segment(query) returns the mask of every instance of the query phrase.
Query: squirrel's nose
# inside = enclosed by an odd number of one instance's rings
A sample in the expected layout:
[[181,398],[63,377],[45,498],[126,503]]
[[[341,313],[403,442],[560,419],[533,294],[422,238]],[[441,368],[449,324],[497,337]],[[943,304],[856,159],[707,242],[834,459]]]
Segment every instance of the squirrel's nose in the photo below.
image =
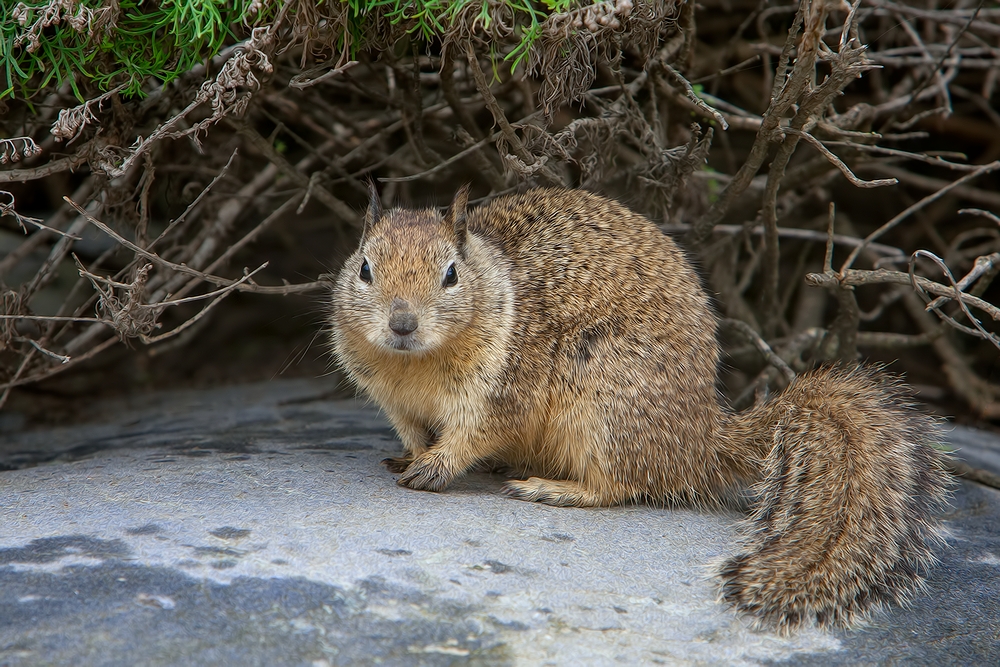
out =
[[391,315],[389,321],[389,326],[391,330],[400,335],[406,335],[411,333],[417,329],[418,323],[416,315],[412,312],[407,311],[405,312],[396,312]]
[[411,310],[411,306],[408,302],[397,297],[393,301],[391,305],[389,324],[390,329],[399,335],[408,335],[417,329],[418,323],[416,314]]

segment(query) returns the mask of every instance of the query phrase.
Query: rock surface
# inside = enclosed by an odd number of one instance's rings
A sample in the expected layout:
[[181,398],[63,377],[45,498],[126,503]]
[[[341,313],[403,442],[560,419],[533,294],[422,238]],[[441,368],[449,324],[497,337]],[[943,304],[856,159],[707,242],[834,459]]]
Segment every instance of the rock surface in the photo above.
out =
[[[378,461],[399,449],[392,432],[374,409],[360,402],[327,400],[329,384],[319,381],[286,381],[218,390],[153,394],[107,407],[87,425],[38,431],[11,431],[17,420],[7,416],[0,443],[0,665],[201,665],[472,665],[611,664],[846,665],[874,663],[945,665],[1000,664],[1000,491],[962,482],[947,518],[948,543],[929,579],[929,590],[906,609],[891,609],[858,632],[808,631],[786,638],[755,631],[716,603],[709,563],[735,551],[737,515],[639,506],[602,509],[562,509],[512,500],[497,494],[502,477],[475,472],[438,495],[399,488]],[[955,428],[948,436],[970,463],[1000,472],[1000,440],[988,434]]]

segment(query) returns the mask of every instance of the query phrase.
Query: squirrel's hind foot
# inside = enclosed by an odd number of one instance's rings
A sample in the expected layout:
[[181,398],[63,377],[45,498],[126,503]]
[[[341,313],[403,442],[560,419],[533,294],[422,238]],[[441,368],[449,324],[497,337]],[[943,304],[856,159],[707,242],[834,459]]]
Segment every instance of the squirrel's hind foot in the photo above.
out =
[[600,497],[594,492],[578,482],[565,480],[557,481],[532,477],[527,480],[521,481],[509,481],[504,484],[501,490],[507,496],[521,500],[538,502],[555,506],[598,506],[610,504],[602,501]]

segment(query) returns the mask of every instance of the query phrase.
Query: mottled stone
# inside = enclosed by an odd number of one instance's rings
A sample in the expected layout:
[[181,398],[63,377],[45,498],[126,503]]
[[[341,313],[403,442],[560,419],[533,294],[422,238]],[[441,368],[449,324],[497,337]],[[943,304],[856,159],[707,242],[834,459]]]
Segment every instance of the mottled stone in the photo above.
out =
[[[400,447],[386,423],[364,402],[325,400],[331,386],[321,381],[285,381],[210,391],[160,393],[108,406],[92,424],[35,431],[7,431],[0,442],[0,564],[0,664],[461,665],[622,664],[843,665],[866,663],[957,665],[1000,663],[1000,491],[963,482],[947,519],[947,543],[923,593],[906,609],[891,609],[860,631],[824,633],[810,629],[788,638],[754,631],[718,604],[708,564],[734,551],[738,533],[734,514],[640,506],[572,510],[520,502],[498,495],[503,476],[474,472],[440,495],[402,489],[378,462]],[[1000,472],[1000,445],[994,435],[957,428],[948,436],[970,463]]]

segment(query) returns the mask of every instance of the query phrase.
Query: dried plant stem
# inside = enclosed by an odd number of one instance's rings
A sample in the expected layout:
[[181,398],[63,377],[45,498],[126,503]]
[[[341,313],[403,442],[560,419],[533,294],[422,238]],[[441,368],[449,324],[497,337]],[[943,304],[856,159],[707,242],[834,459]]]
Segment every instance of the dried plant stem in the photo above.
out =
[[253,284],[246,284],[241,280],[226,279],[193,269],[186,265],[172,262],[164,259],[137,246],[91,215],[84,209],[67,197],[63,198],[82,215],[83,219],[97,227],[124,247],[156,264],[185,275],[192,276],[211,284],[224,287],[235,286],[241,291],[269,294],[288,294],[312,291],[320,288],[326,284],[322,281],[277,287],[270,287]]
[[212,299],[197,314],[168,332],[154,336],[140,334],[140,340],[147,345],[156,343],[179,334],[203,318],[207,313],[241,285],[247,283],[253,275],[267,267],[266,262],[253,271],[246,273],[241,279],[222,289],[194,297],[174,299],[159,303],[156,308],[163,308],[197,300]]
[[848,166],[828,149],[817,139],[808,133],[792,128],[787,128],[782,131],[798,135],[819,150],[821,154],[843,174],[854,186],[862,188],[871,188],[889,186],[898,184],[898,180],[894,178],[884,179],[879,179],[872,181],[866,181],[855,176]]
[[5,404],[11,390],[15,387],[34,383],[46,379],[70,369],[87,360],[96,356],[113,345],[119,342],[116,336],[112,336],[94,346],[85,353],[72,357],[69,362],[50,367],[43,371],[27,377],[20,377],[23,371],[32,359],[34,348],[26,354],[24,359],[17,372],[11,380],[0,385],[3,394],[0,394],[0,409]]
[[34,348],[30,348],[24,355],[20,363],[11,380],[1,387],[3,392],[0,396],[0,409],[4,406],[10,394],[11,390],[20,380],[22,375],[38,350]]
[[[827,141],[824,145],[843,147],[856,151],[872,153],[880,155],[900,157],[954,170],[961,171],[975,171],[980,165],[960,164],[943,159],[945,154],[941,153],[932,156],[918,153],[847,141]],[[963,153],[949,153],[953,157],[959,159],[967,159]],[[862,138],[877,139],[881,136],[868,134]],[[886,165],[876,165],[880,168]]]
[[[995,402],[999,391],[977,375],[972,369],[969,363],[955,347],[947,336],[939,335],[932,342],[933,347],[942,364],[942,368],[952,390],[960,397],[979,415],[988,418],[1000,417],[1000,403]],[[910,316],[925,334],[932,335],[941,331],[939,321],[926,312],[923,302],[912,292],[908,291],[903,295],[902,301]]]
[[253,128],[246,124],[229,121],[239,133],[248,139],[251,144],[264,154],[270,163],[274,165],[283,173],[295,181],[300,187],[309,189],[313,196],[331,210],[340,220],[349,225],[356,226],[360,223],[358,213],[341,200],[335,197],[322,186],[310,183],[310,178],[294,167],[286,158],[275,151],[272,144]]
[[[210,274],[227,264],[238,251],[256,238],[276,221],[285,218],[304,198],[305,194],[300,192],[287,200],[239,240],[227,248],[225,252],[205,268],[204,273]],[[187,293],[201,282],[197,278],[189,281],[173,295],[175,299]],[[229,287],[237,286],[235,283]]]
[[60,237],[51,250],[48,256],[33,278],[23,290],[24,299],[28,300],[40,289],[49,283],[55,275],[57,269],[71,248],[73,243],[72,237],[77,236],[86,228],[87,220],[81,217],[76,219],[67,230],[67,236]]
[[946,464],[949,470],[953,475],[979,483],[996,489],[1000,489],[1000,476],[994,473],[984,469],[974,467],[964,462],[951,457],[946,460]]
[[[503,132],[496,132],[452,156],[440,162],[436,165],[419,173],[400,177],[381,177],[377,180],[384,183],[407,182],[420,179],[439,172],[458,161],[481,150],[486,146],[503,136]],[[542,111],[537,111],[519,120],[513,127],[520,126],[542,115]]]
[[[985,275],[996,276],[996,270],[1000,264],[1000,253],[993,253],[992,255],[979,257],[975,260],[973,268],[954,286],[959,292],[963,292]],[[949,299],[946,297],[940,296],[927,304],[927,310],[930,311],[942,307]]]
[[940,327],[937,330],[925,333],[909,335],[884,332],[857,332],[856,343],[858,347],[869,347],[893,349],[924,346],[932,343],[944,334],[945,329]]
[[699,110],[707,116],[712,118],[721,125],[722,129],[726,130],[729,126],[723,115],[718,111],[710,106],[700,97],[694,91],[691,84],[677,71],[669,65],[663,62],[659,62],[659,65],[663,70],[672,79],[683,88],[688,100]]
[[23,182],[37,180],[57,173],[74,170],[84,164],[87,160],[85,147],[81,147],[75,155],[49,162],[38,167],[0,171],[0,183],[13,182]]
[[456,162],[479,151],[503,135],[500,131],[496,133],[483,139],[482,139],[471,146],[440,162],[434,166],[418,173],[406,176],[396,177],[380,177],[376,180],[383,183],[390,183],[407,182],[421,179],[442,171]]
[[[926,308],[929,312],[933,312],[946,323],[955,328],[969,334],[990,341],[995,347],[1000,348],[1000,338],[985,329],[979,320],[972,314],[962,296],[962,292],[951,271],[941,258],[928,251],[918,250],[911,257],[909,264],[909,273],[914,290],[925,300],[929,302]],[[916,260],[921,258],[929,259],[937,266],[948,279],[960,309],[974,328],[970,328],[963,325],[937,307],[927,298],[916,280],[915,269]],[[1000,309],[995,309],[994,319],[1000,317]]]
[[[51,237],[51,233],[44,230],[39,230],[27,238],[16,248],[7,254],[0,262],[0,276],[6,275],[24,259],[32,253]],[[80,201],[88,199],[95,189],[95,176],[88,176],[77,188],[70,197],[76,201]],[[59,229],[66,223],[72,210],[68,205],[63,205],[47,222],[50,228]]]
[[455,87],[454,75],[455,61],[454,53],[457,46],[446,43],[443,48],[442,60],[440,70],[440,85],[442,93],[450,108],[466,131],[477,141],[484,139],[484,133],[475,121],[467,106],[463,104]]
[[923,19],[937,23],[945,23],[969,28],[985,34],[1000,35],[1000,25],[980,20],[971,20],[979,11],[964,9],[948,11],[938,11],[922,9],[908,5],[900,4],[886,0],[867,0],[867,4],[896,13]]
[[[784,380],[787,376],[783,373],[773,364],[769,364],[757,376],[732,402],[733,409],[741,410],[749,406],[753,401],[758,392],[764,391],[779,379]],[[791,366],[795,365],[797,359],[807,350],[813,347],[825,337],[826,333],[823,329],[811,328],[798,334],[786,343],[782,349],[777,353],[779,357]]]
[[870,242],[880,237],[916,212],[924,208],[957,187],[982,175],[990,173],[1000,168],[1000,160],[982,166],[941,188],[936,192],[922,199],[895,216],[866,237],[861,245],[855,248],[845,261],[840,270],[841,275],[845,275],[860,254]]
[[496,123],[500,126],[503,136],[519,158],[528,165],[533,165],[536,161],[535,157],[525,148],[521,139],[517,136],[492,92],[478,61],[478,57],[471,42],[466,44],[466,54],[470,69],[477,87]]
[[779,370],[784,376],[787,382],[792,382],[796,377],[796,373],[789,367],[787,363],[774,352],[764,339],[759,336],[749,325],[742,321],[733,319],[724,319],[720,321],[720,325],[734,329],[743,335],[747,340],[751,342],[766,360],[770,364]]
[[[234,150],[226,164],[213,179],[184,210],[181,215],[169,223],[163,231],[151,242],[144,247],[150,251],[156,244],[166,237],[176,228],[185,221],[192,212],[196,210],[206,196],[211,192],[215,185],[225,177],[238,153],[238,149]],[[79,200],[74,195],[70,199]]]
[[[527,167],[534,167],[538,161],[525,146],[514,130],[491,90],[488,82],[479,64],[478,57],[471,42],[466,42],[466,54],[469,67],[478,90],[500,129],[503,137],[514,153]],[[541,164],[536,172],[551,184],[562,184],[562,180],[543,164]]]
[[[896,178],[901,182],[924,190],[934,192],[948,186],[949,182],[945,180],[915,173],[894,165],[879,163],[867,163],[858,167]],[[953,195],[958,196],[978,204],[992,207],[1000,210],[1000,193],[962,185],[958,185],[950,189]],[[982,169],[982,165],[971,165],[972,170]]]
[[[828,237],[826,233],[805,229],[778,227],[778,235],[783,238],[821,242],[826,242]],[[748,228],[743,225],[720,225],[713,227],[713,233],[730,235],[745,234],[760,235],[764,233],[763,227],[759,225]],[[867,249],[879,255],[905,257],[905,253],[901,249],[888,245],[876,243],[867,244]],[[856,247],[864,243],[863,239],[836,233],[833,238],[835,244],[850,247]],[[661,225],[661,229],[668,233],[683,233],[691,230],[692,225],[684,223],[670,223]]]
[[782,117],[795,100],[788,100],[781,94],[784,83],[785,70],[790,58],[809,3],[804,1],[800,3],[784,45],[773,87],[769,106],[763,117],[753,145],[745,161],[707,212],[694,223],[688,237],[688,242],[696,248],[702,247],[710,236],[713,227],[722,220],[726,213],[739,196],[743,194],[766,159],[774,131],[778,128]]
[[[910,273],[882,269],[874,270],[862,270],[848,269],[843,275],[836,273],[830,274],[810,273],[805,276],[806,284],[821,287],[844,286],[850,287],[863,285],[884,284],[911,285]],[[920,288],[929,293],[950,299],[959,298],[962,302],[988,313],[992,319],[1000,321],[1000,309],[977,297],[962,292],[957,298],[955,289],[919,276],[914,276],[913,279]]]

